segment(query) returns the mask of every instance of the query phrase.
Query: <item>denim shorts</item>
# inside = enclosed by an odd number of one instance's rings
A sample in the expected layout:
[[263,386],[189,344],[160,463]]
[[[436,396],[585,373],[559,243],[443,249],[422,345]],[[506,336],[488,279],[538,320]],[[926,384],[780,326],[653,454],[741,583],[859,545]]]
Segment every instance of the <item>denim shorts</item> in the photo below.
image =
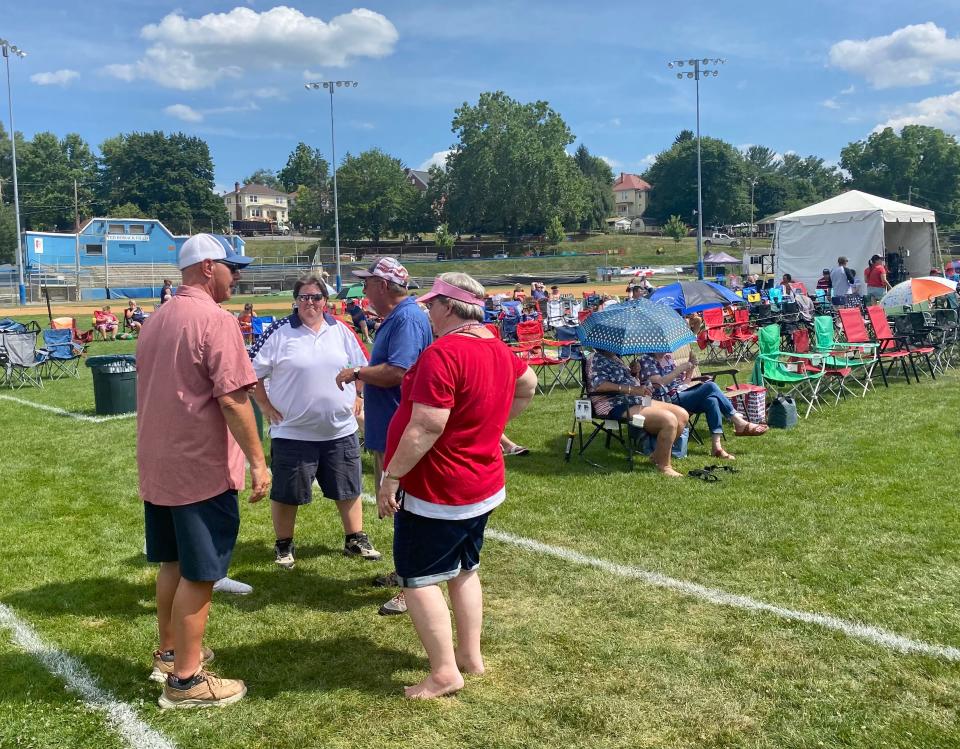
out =
[[240,521],[237,490],[229,490],[212,498],[187,505],[165,506],[144,502],[147,560],[154,563],[179,562],[181,577],[194,582],[212,582],[226,576],[238,534]]
[[271,465],[272,477],[271,500],[288,505],[303,505],[312,502],[312,483],[316,479],[325,497],[335,500],[353,500],[362,493],[362,477],[361,454],[358,435],[354,434],[328,441],[311,441],[277,438],[271,441]]
[[395,567],[402,586],[408,588],[426,587],[455,578],[463,571],[470,571],[478,569],[484,531],[490,512],[473,518],[458,520],[430,518],[411,513],[401,508],[395,516],[395,528],[393,549]]

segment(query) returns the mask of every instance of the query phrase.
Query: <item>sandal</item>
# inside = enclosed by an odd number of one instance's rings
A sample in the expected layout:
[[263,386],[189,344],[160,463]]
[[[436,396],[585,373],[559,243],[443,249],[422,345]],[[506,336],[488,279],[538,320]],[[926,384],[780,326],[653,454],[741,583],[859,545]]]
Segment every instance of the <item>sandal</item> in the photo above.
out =
[[524,456],[529,454],[529,449],[525,447],[519,445],[515,445],[514,447],[508,450],[502,450],[504,456]]
[[763,434],[768,431],[769,427],[768,425],[762,424],[748,423],[743,430],[735,430],[735,435],[739,437],[748,436],[758,436]]
[[704,469],[696,469],[688,472],[689,477],[701,480],[707,482],[718,482],[721,478],[710,470]]
[[739,473],[741,470],[730,465],[707,465],[702,470],[707,472],[722,471],[733,473]]

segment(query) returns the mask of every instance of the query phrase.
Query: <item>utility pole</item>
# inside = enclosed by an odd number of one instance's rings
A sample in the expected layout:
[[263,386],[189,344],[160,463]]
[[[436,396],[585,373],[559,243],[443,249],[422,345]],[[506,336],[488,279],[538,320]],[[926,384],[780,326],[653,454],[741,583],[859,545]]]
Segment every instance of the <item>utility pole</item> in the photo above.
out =
[[751,214],[749,232],[749,248],[752,252],[752,241],[754,233],[754,213],[755,209],[754,198],[754,189],[758,179],[756,178],[750,178],[751,191],[750,198],[751,210]]
[[22,241],[17,173],[15,126],[14,125],[10,76],[10,53],[22,58],[26,56],[26,52],[4,39],[0,39],[0,50],[6,62],[6,70],[10,127],[11,152],[12,158],[12,173],[14,192],[15,216],[17,237],[16,252],[16,263],[18,271],[18,289],[19,303],[22,305],[26,304],[26,288],[24,280],[24,263]]
[[78,205],[78,187],[77,180],[74,178],[74,196],[75,218],[75,275],[76,301],[80,301],[81,297],[80,270],[80,248],[79,239],[80,223]]
[[701,77],[716,77],[720,73],[715,69],[711,70],[700,67],[712,64],[716,66],[726,63],[724,59],[716,58],[712,59],[705,58],[701,59],[677,60],[668,63],[669,69],[681,68],[687,65],[694,69],[689,72],[676,72],[677,79],[694,79],[696,83],[696,119],[697,165],[697,274],[698,280],[703,280],[704,276],[703,249],[702,188],[701,149],[699,91],[699,84]]
[[335,230],[335,258],[336,274],[335,283],[337,291],[340,291],[342,283],[339,226],[337,178],[337,165],[335,151],[334,110],[334,88],[356,88],[359,82],[348,80],[329,81],[306,83],[305,88],[309,90],[316,90],[322,88],[328,90],[330,97],[331,145],[331,158],[333,166],[333,187]]
[[912,185],[908,187],[908,204],[912,206]]

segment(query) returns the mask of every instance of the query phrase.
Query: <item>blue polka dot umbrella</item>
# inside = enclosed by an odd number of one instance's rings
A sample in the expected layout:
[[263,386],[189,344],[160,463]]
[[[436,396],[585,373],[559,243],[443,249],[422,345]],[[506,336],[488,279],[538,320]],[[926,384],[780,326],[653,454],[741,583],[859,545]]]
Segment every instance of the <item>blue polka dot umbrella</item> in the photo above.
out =
[[584,346],[621,355],[648,353],[670,353],[684,345],[694,343],[696,339],[687,326],[686,321],[671,308],[645,299],[639,299],[621,303],[606,310],[591,314],[577,329],[579,339]]

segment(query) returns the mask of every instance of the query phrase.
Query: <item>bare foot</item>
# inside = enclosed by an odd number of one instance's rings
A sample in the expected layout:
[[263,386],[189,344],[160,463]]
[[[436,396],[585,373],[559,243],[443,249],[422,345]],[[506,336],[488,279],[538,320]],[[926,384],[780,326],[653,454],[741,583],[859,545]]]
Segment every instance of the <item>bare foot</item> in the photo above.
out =
[[665,476],[670,477],[682,477],[682,474],[674,470],[672,467],[668,466],[667,467],[657,466],[658,471]]
[[486,670],[481,656],[475,659],[466,657],[456,653],[456,662],[461,673],[478,674],[483,674]]
[[712,452],[713,457],[726,460],[734,460],[736,459],[734,455],[727,452],[722,448],[718,448]]
[[443,679],[437,679],[431,674],[420,683],[404,688],[404,694],[407,699],[431,699],[457,693],[464,685],[464,680],[458,671],[455,678]]

